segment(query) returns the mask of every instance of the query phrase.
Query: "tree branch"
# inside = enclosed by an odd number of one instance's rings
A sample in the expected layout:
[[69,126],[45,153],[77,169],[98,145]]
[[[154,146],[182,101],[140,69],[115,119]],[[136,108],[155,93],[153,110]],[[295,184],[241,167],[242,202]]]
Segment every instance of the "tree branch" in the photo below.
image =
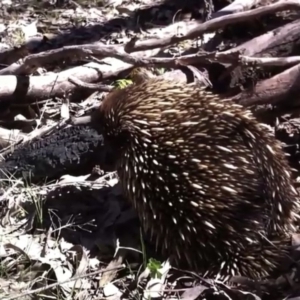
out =
[[215,31],[223,28],[228,25],[235,24],[241,22],[243,22],[266,15],[267,14],[271,14],[280,11],[295,9],[300,9],[300,0],[282,0],[277,3],[255,9],[249,11],[237,13],[213,19],[199,25],[189,30],[184,34],[178,35],[170,34],[159,39],[151,39],[143,41],[132,41],[127,44],[125,48],[125,52],[143,51],[141,50],[151,49],[168,46],[172,44],[180,42],[187,39],[193,39],[199,37],[205,33]]

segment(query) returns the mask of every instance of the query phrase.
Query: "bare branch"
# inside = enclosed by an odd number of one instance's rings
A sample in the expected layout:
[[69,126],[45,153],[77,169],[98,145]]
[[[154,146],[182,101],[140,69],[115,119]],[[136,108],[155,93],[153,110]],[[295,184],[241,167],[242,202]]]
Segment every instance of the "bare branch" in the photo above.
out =
[[240,58],[240,62],[244,65],[250,65],[263,67],[278,66],[288,66],[298,64],[300,63],[300,56],[282,57],[257,57],[241,56]]
[[100,84],[93,84],[84,82],[81,80],[73,76],[70,76],[68,79],[69,81],[79,87],[89,89],[91,90],[102,91],[108,92],[113,90],[113,86],[111,86]]

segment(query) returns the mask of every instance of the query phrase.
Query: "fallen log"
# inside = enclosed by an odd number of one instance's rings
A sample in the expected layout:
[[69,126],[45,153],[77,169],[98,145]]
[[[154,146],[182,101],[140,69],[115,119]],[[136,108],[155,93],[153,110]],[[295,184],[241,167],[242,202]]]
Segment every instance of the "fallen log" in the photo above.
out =
[[[300,19],[292,22],[268,32],[260,36],[254,38],[236,47],[226,51],[221,52],[222,55],[229,56],[235,53],[239,53],[244,56],[251,57],[285,57],[299,54],[300,42]],[[260,80],[277,74],[285,70],[286,66],[269,67],[262,70],[259,66],[250,65],[250,66],[241,65],[240,62],[235,62],[234,64],[226,65],[226,69],[216,80],[215,84],[218,86],[224,86],[230,77],[230,87],[241,85],[245,87],[251,86]]]
[[259,82],[253,87],[251,87],[243,91],[234,97],[233,99],[240,104],[246,106],[267,104],[288,106],[292,106],[299,105],[300,103],[299,95],[300,91],[300,64],[298,64],[281,73],[270,78]]

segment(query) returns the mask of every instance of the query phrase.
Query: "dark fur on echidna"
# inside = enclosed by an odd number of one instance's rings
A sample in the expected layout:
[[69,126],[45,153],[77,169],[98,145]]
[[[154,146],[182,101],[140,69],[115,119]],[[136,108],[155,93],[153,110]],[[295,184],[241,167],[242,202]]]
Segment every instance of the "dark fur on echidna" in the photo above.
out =
[[126,196],[132,202],[138,213],[144,229],[149,230],[160,246],[174,257],[176,262],[186,262],[193,270],[208,271],[208,275],[223,277],[233,275],[239,275],[257,278],[268,276],[277,265],[278,258],[282,257],[287,247],[285,241],[296,214],[297,204],[297,194],[292,184],[291,172],[280,144],[267,129],[257,122],[250,111],[230,101],[221,101],[218,96],[191,85],[153,78],[138,84],[133,84],[122,90],[115,90],[106,97],[93,117],[93,125],[103,133],[105,142],[111,146],[118,155],[117,164],[117,171]]

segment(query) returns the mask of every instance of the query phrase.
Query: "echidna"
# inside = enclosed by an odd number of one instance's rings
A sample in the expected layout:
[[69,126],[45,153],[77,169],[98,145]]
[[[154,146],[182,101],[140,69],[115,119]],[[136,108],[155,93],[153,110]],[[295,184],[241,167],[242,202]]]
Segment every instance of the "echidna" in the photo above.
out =
[[192,85],[154,78],[138,83],[121,90],[115,90],[106,97],[93,117],[93,125],[103,133],[104,140],[117,154],[117,171],[126,196],[134,205],[145,230],[150,230],[151,234],[161,248],[175,258],[174,263],[186,263],[192,268],[213,276],[217,275],[222,278],[232,275],[238,275],[256,278],[267,276],[277,267],[277,260],[285,254],[286,245],[285,241],[296,214],[297,205],[297,193],[292,184],[291,172],[280,144],[266,128],[259,124],[248,110],[230,101],[223,101],[218,96]]

